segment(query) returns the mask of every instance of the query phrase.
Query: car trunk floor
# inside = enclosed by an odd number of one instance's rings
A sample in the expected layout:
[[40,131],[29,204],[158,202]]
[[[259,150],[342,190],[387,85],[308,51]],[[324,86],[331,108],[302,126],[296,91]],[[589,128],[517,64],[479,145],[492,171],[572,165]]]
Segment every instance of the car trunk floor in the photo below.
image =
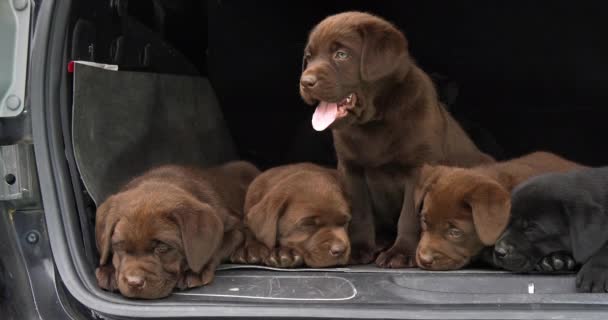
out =
[[[205,78],[124,71],[112,71],[85,65],[77,64],[74,75],[73,120],[73,137],[75,157],[83,182],[92,198],[99,204],[105,197],[117,191],[121,184],[150,167],[163,163],[186,162],[213,165],[235,157],[234,150],[219,107],[212,89]],[[168,300],[177,302],[200,301],[296,301],[304,303],[435,303],[440,300],[444,303],[537,303],[593,302],[593,295],[575,295],[574,274],[554,275],[521,275],[498,271],[472,269],[448,272],[434,272],[415,269],[382,269],[371,266],[358,266],[329,269],[274,269],[265,267],[236,265],[221,265],[212,285],[174,293]],[[608,302],[601,294],[596,300]]]
[[259,266],[227,265],[219,266],[214,282],[207,286],[181,291],[176,291],[170,296],[160,301],[171,302],[201,302],[212,301],[253,303],[260,302],[278,303],[288,301],[301,303],[382,304],[435,304],[439,301],[445,304],[466,304],[470,303],[491,304],[513,304],[532,303],[553,304],[572,303],[603,304],[608,302],[604,294],[576,294],[574,273],[554,275],[530,274],[522,275],[505,272],[476,269],[436,272],[417,269],[381,269],[374,266],[356,266],[345,268],[323,269],[288,269],[278,270]]

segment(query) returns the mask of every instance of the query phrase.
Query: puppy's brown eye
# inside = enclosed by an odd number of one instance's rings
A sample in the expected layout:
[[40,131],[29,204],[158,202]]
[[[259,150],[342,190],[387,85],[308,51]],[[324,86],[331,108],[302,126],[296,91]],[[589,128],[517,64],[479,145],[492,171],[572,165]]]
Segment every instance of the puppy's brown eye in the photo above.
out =
[[420,222],[422,231],[426,231],[428,227],[427,226],[426,220],[425,220],[424,216],[422,216]]
[[352,218],[349,216],[344,222],[342,225],[344,226],[348,226]]
[[450,228],[448,231],[448,235],[453,238],[460,238],[464,233],[460,229],[454,228]]
[[306,52],[303,57],[302,64],[302,73],[307,68],[309,59],[310,59],[311,55],[310,53]]
[[316,221],[313,219],[307,219],[298,223],[298,226],[302,228],[307,228],[316,227]]
[[347,52],[340,50],[338,50],[335,54],[335,59],[340,60],[344,60],[348,58],[349,56]]
[[118,242],[116,242],[112,243],[112,250],[116,252],[120,251],[124,251],[125,248],[124,243],[125,242],[120,241]]
[[168,245],[164,243],[160,243],[158,244],[157,244],[154,250],[156,254],[163,254],[171,250],[172,248]]
[[303,63],[306,64],[308,63],[311,57],[311,54],[309,53],[305,53],[303,57]]

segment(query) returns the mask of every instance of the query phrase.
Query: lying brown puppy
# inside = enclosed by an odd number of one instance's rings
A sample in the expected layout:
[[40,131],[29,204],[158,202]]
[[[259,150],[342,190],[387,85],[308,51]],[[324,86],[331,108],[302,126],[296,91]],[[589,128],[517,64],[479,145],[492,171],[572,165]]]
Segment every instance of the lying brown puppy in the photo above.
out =
[[376,240],[377,235],[394,245],[377,258],[376,264],[382,267],[402,267],[413,266],[419,232],[413,197],[417,172],[423,163],[436,163],[469,166],[492,161],[491,157],[481,153],[455,120],[447,112],[439,101],[432,81],[416,64],[409,54],[407,42],[403,34],[390,23],[376,16],[359,12],[346,12],[326,18],[311,31],[304,55],[303,70],[300,80],[300,94],[307,104],[317,105],[312,121],[315,130],[332,129],[340,169],[346,178],[345,182],[352,197],[352,222],[350,226],[353,263],[370,263],[378,251]]
[[259,175],[249,187],[245,204],[245,222],[250,232],[245,246],[236,251],[232,258],[234,263],[262,263],[275,267],[294,267],[305,265],[312,267],[325,267],[347,264],[350,254],[350,244],[347,232],[347,227],[350,220],[349,205],[339,180],[337,171],[306,163],[273,168]]
[[510,192],[515,186],[534,176],[551,172],[564,172],[583,167],[576,163],[569,161],[550,153],[536,152],[513,160],[468,169],[442,166],[431,166],[425,165],[422,169],[415,197],[421,215],[422,235],[417,250],[416,260],[419,267],[432,270],[451,270],[461,268],[469,263],[484,247],[493,245],[506,227],[509,221],[511,201]]
[[127,184],[120,192],[108,198],[97,210],[96,231],[97,246],[100,253],[100,265],[96,272],[97,281],[101,288],[112,291],[117,289],[126,297],[152,299],[168,296],[175,287],[182,289],[205,285],[213,280],[216,266],[234,250],[243,241],[242,226],[242,209],[247,186],[259,172],[253,165],[245,162],[232,162],[219,167],[203,170],[180,166],[168,165],[151,170]]

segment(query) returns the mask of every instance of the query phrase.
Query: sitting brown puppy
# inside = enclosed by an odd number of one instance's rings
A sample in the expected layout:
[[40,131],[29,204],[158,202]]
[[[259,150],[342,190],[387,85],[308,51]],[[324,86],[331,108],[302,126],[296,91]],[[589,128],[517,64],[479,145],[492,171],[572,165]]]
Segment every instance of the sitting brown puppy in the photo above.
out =
[[396,27],[381,18],[361,12],[346,12],[326,18],[311,31],[304,55],[303,68],[300,80],[300,94],[306,103],[317,106],[311,123],[317,131],[332,128],[339,169],[345,177],[347,189],[352,198],[352,222],[349,230],[353,248],[352,263],[370,263],[379,250],[376,237],[383,242],[394,243],[392,247],[378,256],[376,264],[382,267],[413,267],[419,232],[413,197],[415,181],[420,167],[423,163],[456,165],[465,167],[493,161],[490,157],[481,152],[438,100],[437,93],[429,76],[419,68],[409,54],[406,38]]
[[510,193],[515,186],[534,176],[552,172],[565,172],[583,167],[548,152],[536,152],[516,159],[468,169],[442,166],[431,166],[425,165],[422,169],[415,195],[417,207],[420,211],[422,234],[417,250],[416,260],[419,267],[431,270],[452,270],[464,267],[487,246],[492,246],[507,226],[510,215],[511,198]]
[[347,264],[350,254],[350,244],[347,232],[347,227],[350,220],[349,205],[339,180],[337,171],[306,163],[271,168],[260,175],[250,184],[245,203],[245,223],[251,233],[247,237],[246,245],[236,251],[232,258],[234,263],[262,263],[275,267],[294,267],[305,265],[312,267],[325,267]]
[[205,285],[213,280],[216,266],[243,242],[242,209],[247,187],[259,172],[253,165],[245,162],[232,162],[219,167],[203,170],[194,168],[171,165],[162,166],[151,170],[127,184],[121,191],[107,199],[97,210],[96,231],[96,241],[100,256],[100,267],[95,271],[100,288],[113,291],[118,289],[125,297],[148,299],[160,298],[169,295],[175,287],[182,289]]

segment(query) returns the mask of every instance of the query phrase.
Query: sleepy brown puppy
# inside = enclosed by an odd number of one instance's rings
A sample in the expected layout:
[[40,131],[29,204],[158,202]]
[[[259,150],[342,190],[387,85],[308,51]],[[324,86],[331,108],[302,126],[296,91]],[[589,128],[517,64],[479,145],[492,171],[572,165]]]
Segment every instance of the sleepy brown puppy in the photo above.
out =
[[111,291],[118,290],[126,297],[148,299],[160,298],[169,295],[175,287],[182,289],[205,285],[213,280],[216,266],[232,252],[243,241],[242,226],[242,209],[247,186],[259,172],[253,165],[245,162],[232,162],[219,167],[203,170],[194,168],[171,165],[162,166],[151,170],[127,184],[121,191],[108,198],[97,210],[96,231],[96,241],[100,256],[100,265],[96,272],[97,281],[101,288]]
[[443,166],[424,166],[421,171],[420,179],[415,193],[416,203],[420,211],[422,234],[417,250],[416,259],[419,267],[431,270],[450,270],[462,268],[486,246],[492,246],[507,226],[510,215],[511,198],[510,193],[515,186],[534,176],[552,172],[564,172],[583,167],[548,152],[536,152],[511,160],[467,169]]
[[352,195],[352,221],[350,228],[353,263],[368,263],[373,261],[379,249],[376,243],[394,243],[392,247],[378,256],[376,264],[382,267],[404,267],[413,266],[419,231],[413,198],[414,187],[418,170],[423,163],[469,166],[494,161],[478,149],[439,101],[434,85],[427,74],[418,67],[408,52],[408,44],[403,34],[390,23],[376,16],[359,12],[346,12],[326,18],[311,31],[305,51],[300,86],[300,94],[306,103],[317,106],[311,123],[317,131],[332,128],[339,169],[345,177],[348,193]]
[[250,186],[245,200],[245,222],[250,232],[245,246],[236,251],[232,258],[234,263],[261,263],[275,267],[295,267],[303,265],[314,267],[326,267],[347,264],[350,254],[350,244],[347,232],[347,227],[350,220],[349,205],[336,171],[308,163],[303,163],[273,168],[259,175]]

